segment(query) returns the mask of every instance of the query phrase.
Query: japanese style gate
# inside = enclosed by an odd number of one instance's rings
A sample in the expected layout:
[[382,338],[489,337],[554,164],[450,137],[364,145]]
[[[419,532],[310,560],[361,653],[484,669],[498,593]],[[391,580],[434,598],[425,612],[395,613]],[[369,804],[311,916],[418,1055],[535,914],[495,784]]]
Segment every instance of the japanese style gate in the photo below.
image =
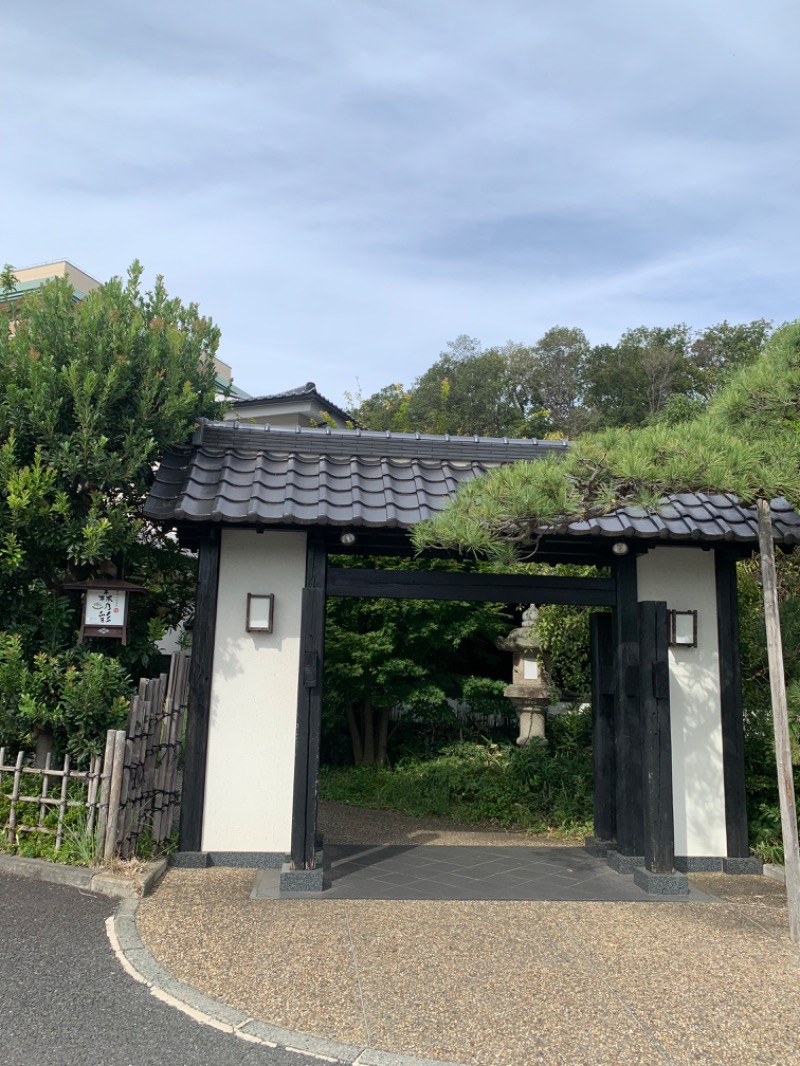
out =
[[[697,869],[752,870],[747,835],[735,564],[758,539],[754,514],[728,497],[671,497],[657,516],[628,510],[572,526],[566,535],[541,538],[536,561],[593,564],[611,576],[564,577],[330,568],[329,553],[409,554],[408,528],[442,508],[459,484],[509,461],[537,458],[562,444],[206,423],[199,428],[191,446],[165,455],[145,510],[149,517],[177,527],[183,543],[200,551],[180,838],[181,860],[192,864],[282,865],[288,854],[296,885],[321,888],[316,828],[326,598],[347,596],[580,605],[605,609],[592,615],[591,635],[595,830],[597,847],[610,849],[620,870],[644,865],[654,875]],[[668,648],[667,609],[699,611],[697,645],[690,649]],[[274,622],[269,631],[253,632],[244,622],[248,594],[274,595]],[[800,518],[781,500],[772,507],[779,541],[800,540]],[[355,533],[355,544],[343,548],[341,532]]]

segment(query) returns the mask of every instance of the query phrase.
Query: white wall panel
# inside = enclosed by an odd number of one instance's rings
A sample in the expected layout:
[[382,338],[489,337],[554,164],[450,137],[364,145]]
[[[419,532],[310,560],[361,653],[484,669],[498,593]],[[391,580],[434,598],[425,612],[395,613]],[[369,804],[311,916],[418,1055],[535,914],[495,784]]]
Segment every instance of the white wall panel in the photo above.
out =
[[698,611],[698,648],[671,648],[669,652],[670,670],[671,728],[676,855],[721,856],[727,854],[723,768],[715,573],[713,551],[664,546],[653,549],[638,559],[638,600],[665,600],[669,609]]
[[[260,534],[252,530],[223,530],[222,541],[202,845],[203,851],[289,851],[290,847],[302,588],[305,583],[306,535],[302,533],[267,532]],[[273,633],[246,633],[247,593],[275,594]]]

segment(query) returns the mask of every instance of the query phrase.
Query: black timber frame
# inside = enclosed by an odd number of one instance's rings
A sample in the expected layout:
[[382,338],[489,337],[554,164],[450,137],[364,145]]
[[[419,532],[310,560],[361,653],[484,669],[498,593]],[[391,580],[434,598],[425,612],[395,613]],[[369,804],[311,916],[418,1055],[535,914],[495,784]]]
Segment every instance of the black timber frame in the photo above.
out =
[[532,602],[592,606],[612,606],[616,603],[615,582],[613,578],[538,576],[519,574],[498,575],[492,574],[437,571],[400,571],[369,569],[343,569],[331,568],[328,572],[328,593],[335,596],[410,599],[472,601],[507,603]]
[[[325,603],[328,595],[520,603],[525,602],[571,604],[612,608],[612,613],[593,617],[593,706],[599,698],[602,714],[594,722],[597,838],[614,841],[622,855],[645,856],[652,829],[646,833],[644,747],[639,638],[640,632],[635,553],[646,546],[632,544],[628,555],[610,556],[607,542],[597,546],[594,562],[599,566],[611,564],[611,577],[571,578],[436,571],[403,571],[327,568],[328,552],[336,550],[329,529],[303,529],[307,536],[306,586],[303,593],[300,675],[296,744],[291,856],[296,868],[313,868],[316,862],[316,836]],[[201,850],[219,573],[221,526],[192,529],[193,545],[199,549],[196,610],[187,714],[184,789],[180,826],[180,850],[186,852]],[[749,854],[745,797],[743,731],[735,563],[743,554],[731,545],[714,548],[716,577],[727,854],[742,859]]]
[[745,858],[750,854],[748,835],[745,776],[743,710],[739,645],[739,621],[736,568],[737,555],[718,548],[715,552],[715,564],[719,658],[723,771],[727,846],[728,857]]
[[642,745],[642,728],[639,699],[639,635],[637,557],[631,553],[616,559],[613,568],[616,581],[616,605],[614,610],[616,695],[614,713],[615,721],[616,803],[617,848],[620,854],[628,856],[640,856],[644,854],[643,786],[641,765]]
[[643,829],[645,868],[652,873],[672,874],[674,865],[673,773],[672,766],[670,711],[670,684],[667,637],[667,604],[663,601],[645,601],[639,603],[640,699],[642,734]]
[[316,832],[318,797],[326,601],[327,550],[320,538],[311,533],[307,537],[306,560],[306,583],[302,596],[300,651],[291,845],[291,864],[293,869],[314,869],[316,865]]
[[309,533],[307,543],[306,585],[303,591],[296,738],[291,848],[291,864],[294,869],[314,869],[317,861],[316,839],[325,627],[325,607],[328,595],[358,597],[474,601],[509,603],[535,602],[612,607],[617,601],[615,578],[544,577],[520,574],[502,575],[438,571],[404,571],[327,568],[327,546],[322,538]]
[[612,614],[595,612],[590,616],[590,646],[592,685],[592,740],[594,831],[595,841],[614,842],[617,836],[616,789],[615,717],[614,634]]
[[193,630],[185,740],[183,786],[179,830],[180,851],[197,853],[201,850],[211,698],[211,685],[213,668],[220,559],[220,529],[210,529],[200,542],[195,607],[195,622]]

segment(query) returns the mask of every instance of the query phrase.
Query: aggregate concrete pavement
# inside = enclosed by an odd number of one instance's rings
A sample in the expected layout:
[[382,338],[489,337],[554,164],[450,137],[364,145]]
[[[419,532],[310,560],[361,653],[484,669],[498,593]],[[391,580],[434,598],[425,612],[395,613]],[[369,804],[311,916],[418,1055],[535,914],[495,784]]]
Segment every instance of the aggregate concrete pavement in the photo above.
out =
[[[145,946],[173,975],[249,1016],[346,1044],[479,1066],[631,1066],[800,1066],[800,952],[788,939],[784,887],[763,877],[693,875],[693,884],[716,902],[611,903],[250,899],[256,871],[214,868],[206,870],[172,869],[152,897],[142,901],[136,919]],[[375,841],[406,843],[463,843],[462,830],[378,813],[372,826],[372,813],[324,810],[328,839]],[[508,833],[496,838],[508,845]]]
[[133,980],[121,967],[107,938],[105,923],[119,902],[71,887],[3,874],[0,878],[0,1057],[3,1066],[320,1066],[321,1059],[280,1048],[267,1048],[205,1026],[151,995],[147,987]]
[[[481,1066],[630,1066],[800,1066],[800,951],[788,939],[784,886],[764,878],[695,874],[691,881],[710,903],[597,903],[437,900],[263,900],[250,897],[257,870],[173,870],[150,899],[115,902],[71,888],[0,875],[0,989],[0,1062],[16,1066],[148,1066],[158,1064],[305,1066],[323,1061],[359,1066],[423,1066],[423,1060]],[[506,832],[477,831],[436,820],[419,821],[379,812],[341,810],[322,805],[328,841],[463,844],[515,843]],[[171,991],[186,1008],[262,1041],[256,1045],[203,1025],[153,997]]]

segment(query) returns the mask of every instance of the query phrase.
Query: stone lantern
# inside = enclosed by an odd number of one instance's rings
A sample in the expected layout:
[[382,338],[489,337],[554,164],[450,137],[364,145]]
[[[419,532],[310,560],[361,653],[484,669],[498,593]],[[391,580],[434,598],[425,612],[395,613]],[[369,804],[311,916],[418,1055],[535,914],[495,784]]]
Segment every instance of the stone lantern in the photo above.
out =
[[547,711],[550,700],[549,665],[549,656],[541,652],[538,627],[539,611],[532,603],[523,615],[521,627],[513,629],[508,636],[497,641],[499,649],[513,652],[512,684],[505,688],[504,695],[514,703],[519,722],[519,735],[516,742],[518,746],[526,746],[532,738],[546,744],[545,730]]

